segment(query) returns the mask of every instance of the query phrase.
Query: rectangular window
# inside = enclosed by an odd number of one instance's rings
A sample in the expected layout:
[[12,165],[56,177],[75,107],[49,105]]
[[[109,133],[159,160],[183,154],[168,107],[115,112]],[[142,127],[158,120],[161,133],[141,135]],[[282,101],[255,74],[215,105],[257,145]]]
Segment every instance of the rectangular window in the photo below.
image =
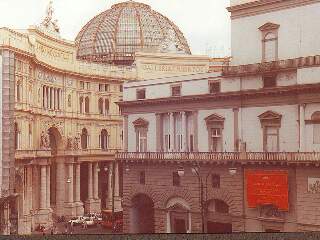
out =
[[137,131],[137,152],[147,152],[147,131],[143,129],[141,129]]
[[314,141],[313,139],[314,144],[320,144],[320,124],[318,123],[316,124],[314,124],[314,129],[313,133]]
[[210,151],[213,152],[221,152],[222,150],[222,144],[221,129],[219,128],[211,128],[210,131]]
[[220,188],[220,175],[216,174],[212,174],[212,187],[215,188]]
[[80,81],[80,89],[84,89],[84,82],[82,81]]
[[173,172],[173,186],[180,186],[180,175],[179,177],[178,172]]
[[276,87],[276,75],[265,75],[267,76],[263,76],[263,87],[265,88]]
[[138,89],[136,92],[137,97],[138,101],[140,99],[145,99],[146,97],[146,90],[144,89]]
[[172,86],[171,89],[171,95],[174,96],[181,96],[181,86]]
[[279,150],[278,147],[279,146],[278,141],[279,138],[278,133],[278,128],[276,127],[266,127],[265,130],[265,151],[270,152],[277,152]]
[[179,152],[182,150],[182,118],[181,114],[176,114],[174,117],[175,126],[174,131],[175,129],[175,149],[178,153]]
[[104,84],[99,84],[99,92],[103,92],[104,90]]
[[145,171],[141,171],[140,173],[139,180],[140,184],[144,185],[145,183]]
[[170,148],[170,126],[169,115],[165,114],[164,116],[163,114],[163,144],[164,142],[163,146],[163,150],[164,152],[168,152]]
[[86,89],[89,90],[90,90],[90,82],[86,82]]
[[119,88],[120,92],[123,92],[123,85],[120,85]]
[[104,91],[107,92],[109,91],[109,84],[105,84],[104,87]]
[[221,91],[220,82],[209,82],[209,92],[212,93],[219,93]]

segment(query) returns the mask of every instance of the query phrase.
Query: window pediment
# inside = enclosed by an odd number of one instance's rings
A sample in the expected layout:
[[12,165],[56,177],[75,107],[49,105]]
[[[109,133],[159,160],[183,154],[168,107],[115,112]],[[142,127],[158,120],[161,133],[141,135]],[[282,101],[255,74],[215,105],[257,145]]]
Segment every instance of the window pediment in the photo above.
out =
[[266,125],[279,125],[280,127],[281,123],[282,115],[276,112],[272,111],[267,111],[262,114],[258,116],[260,120],[262,127],[264,127]]
[[147,128],[149,124],[150,123],[146,120],[142,118],[139,118],[133,122],[134,127],[137,128],[142,127]]
[[216,114],[213,114],[209,116],[205,118],[205,119],[207,126],[216,125],[221,125],[223,127],[225,119],[225,118],[221,116]]
[[258,28],[259,30],[263,32],[266,31],[275,30],[279,29],[280,25],[278,24],[273,23],[269,22],[266,23]]

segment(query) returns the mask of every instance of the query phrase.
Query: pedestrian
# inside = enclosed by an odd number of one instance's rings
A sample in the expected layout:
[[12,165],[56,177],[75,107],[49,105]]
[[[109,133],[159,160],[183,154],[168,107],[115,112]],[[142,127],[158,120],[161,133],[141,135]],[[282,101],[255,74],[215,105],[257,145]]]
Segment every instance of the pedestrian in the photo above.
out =
[[68,224],[66,222],[65,227],[65,234],[68,234]]
[[74,227],[74,223],[72,221],[70,224],[70,234],[73,234]]
[[87,229],[87,221],[85,219],[84,224],[84,229]]

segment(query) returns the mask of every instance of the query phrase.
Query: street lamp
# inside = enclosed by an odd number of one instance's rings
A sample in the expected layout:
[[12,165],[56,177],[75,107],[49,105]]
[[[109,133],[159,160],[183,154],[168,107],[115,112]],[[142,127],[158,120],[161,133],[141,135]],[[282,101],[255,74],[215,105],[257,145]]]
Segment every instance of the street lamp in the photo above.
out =
[[71,183],[71,178],[67,178],[67,182],[66,180],[67,183]]

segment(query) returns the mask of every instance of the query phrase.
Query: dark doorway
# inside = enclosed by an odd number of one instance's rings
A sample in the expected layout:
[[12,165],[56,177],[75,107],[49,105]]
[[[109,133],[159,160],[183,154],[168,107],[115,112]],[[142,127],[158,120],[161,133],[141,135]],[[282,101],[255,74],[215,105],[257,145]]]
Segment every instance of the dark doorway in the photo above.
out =
[[80,199],[83,203],[87,200],[88,196],[88,164],[86,163],[82,163],[80,166]]
[[132,218],[133,222],[131,227],[133,232],[136,233],[153,233],[155,232],[154,219],[154,204],[151,198],[144,194],[140,194],[135,196],[132,200],[132,212],[131,210]]
[[215,234],[215,233],[219,234],[232,233],[232,224],[230,223],[224,223],[214,222],[208,221],[207,224],[207,233]]
[[187,232],[186,225],[186,221],[183,219],[174,219],[174,232],[177,233],[185,233]]

